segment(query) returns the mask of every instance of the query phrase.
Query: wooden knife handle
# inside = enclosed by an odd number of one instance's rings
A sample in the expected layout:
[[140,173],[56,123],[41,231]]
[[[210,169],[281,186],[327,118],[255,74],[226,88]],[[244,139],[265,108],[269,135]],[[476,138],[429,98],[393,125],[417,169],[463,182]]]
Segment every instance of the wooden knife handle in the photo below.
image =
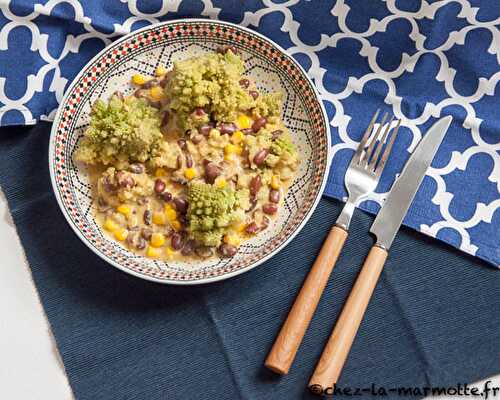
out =
[[316,309],[322,293],[325,287],[347,237],[347,231],[339,227],[334,226],[329,233],[327,238],[322,247],[320,252],[307,277],[269,354],[265,362],[265,366],[275,372],[282,375],[287,374],[293,361],[309,324]]
[[337,322],[332,334],[323,351],[322,355],[310,380],[309,387],[312,392],[318,394],[322,394],[328,387],[332,387],[337,381],[349,352],[368,305],[369,301],[376,286],[388,254],[386,250],[374,245],[371,249]]

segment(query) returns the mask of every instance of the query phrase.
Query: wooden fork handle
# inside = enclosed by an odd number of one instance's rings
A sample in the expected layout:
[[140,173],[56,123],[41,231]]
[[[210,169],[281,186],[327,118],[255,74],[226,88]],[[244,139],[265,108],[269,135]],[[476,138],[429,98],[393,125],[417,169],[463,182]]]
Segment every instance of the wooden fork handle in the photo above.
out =
[[377,246],[373,246],[366,260],[337,322],[332,334],[329,339],[309,383],[309,387],[312,392],[318,394],[322,394],[328,387],[332,387],[337,381],[349,352],[368,305],[369,301],[376,286],[388,254],[386,250]]
[[309,324],[316,309],[322,293],[325,287],[347,237],[347,231],[339,227],[334,226],[329,233],[327,238],[322,247],[320,252],[307,277],[269,354],[265,362],[265,366],[275,372],[282,375],[287,374],[293,361]]

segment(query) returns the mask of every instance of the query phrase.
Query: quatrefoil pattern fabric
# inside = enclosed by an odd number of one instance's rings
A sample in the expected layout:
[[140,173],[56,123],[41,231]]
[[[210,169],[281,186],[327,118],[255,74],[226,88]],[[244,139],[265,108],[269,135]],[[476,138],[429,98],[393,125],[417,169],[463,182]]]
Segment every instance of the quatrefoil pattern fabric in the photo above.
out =
[[234,0],[123,0],[100,1],[52,0],[46,1],[0,0],[0,125],[29,124],[52,119],[68,85],[90,58],[118,37],[151,23],[185,17],[203,17],[230,21],[256,30],[271,38],[295,57],[308,73],[317,87],[329,116],[333,141],[331,169],[325,194],[340,199],[346,196],[343,179],[348,163],[372,115],[378,107],[393,114],[403,122],[394,150],[375,194],[359,205],[361,209],[376,213],[407,158],[430,126],[441,116],[452,115],[454,120],[404,222],[408,226],[500,266],[500,84],[500,6],[496,1],[480,0],[379,0],[368,1],[344,0],[250,0],[242,2]]

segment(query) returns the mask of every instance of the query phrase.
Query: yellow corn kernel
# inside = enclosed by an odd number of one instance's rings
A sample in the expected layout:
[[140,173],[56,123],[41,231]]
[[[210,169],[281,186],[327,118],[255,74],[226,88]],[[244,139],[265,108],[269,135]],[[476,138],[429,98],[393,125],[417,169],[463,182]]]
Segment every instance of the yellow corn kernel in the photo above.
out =
[[209,137],[213,139],[218,139],[220,136],[220,131],[218,129],[212,128],[214,129],[211,129],[209,133]]
[[236,228],[236,231],[240,233],[243,233],[244,232],[246,228],[246,224],[244,223],[239,224]]
[[161,247],[165,242],[165,238],[164,234],[160,233],[153,233],[150,240],[151,246],[156,247]]
[[164,168],[157,168],[155,171],[155,177],[164,177],[166,174],[166,172]]
[[172,221],[177,219],[177,215],[176,210],[174,210],[170,205],[170,208],[165,207],[165,214],[168,220],[171,221]]
[[169,203],[165,203],[164,208],[164,212],[168,212],[170,210],[175,210],[175,208],[173,208],[173,206]]
[[236,235],[234,235],[226,234],[224,237],[224,242],[228,244],[232,245],[238,248],[241,242],[240,238]]
[[122,228],[114,231],[114,237],[119,241],[124,241],[127,237],[128,236],[128,232],[126,229]]
[[224,160],[228,162],[233,162],[234,160],[234,156],[231,154],[225,154],[224,156]]
[[134,74],[132,77],[132,82],[137,85],[142,85],[146,82],[146,78],[141,74]]
[[154,212],[152,218],[153,223],[157,224],[158,225],[165,225],[166,223],[166,217],[165,213],[161,212]]
[[222,188],[226,187],[227,183],[226,179],[222,177],[217,177],[215,181],[215,184],[217,187],[222,189]]
[[278,190],[280,187],[280,179],[278,175],[273,175],[271,178],[271,180],[270,185],[272,189]]
[[174,230],[179,231],[181,228],[181,223],[177,220],[172,220],[174,221],[170,221],[170,224]]
[[146,253],[147,256],[151,258],[158,258],[160,255],[160,250],[151,246],[148,246]]
[[193,168],[187,168],[184,172],[184,177],[185,175],[186,179],[191,180],[196,177],[196,170]]
[[224,151],[226,155],[235,154],[241,154],[243,150],[241,146],[239,146],[232,144],[228,144],[224,147]]
[[237,123],[240,129],[247,129],[251,127],[252,125],[252,121],[247,115],[243,114],[240,114],[237,119]]
[[158,101],[162,99],[163,95],[163,89],[159,86],[155,86],[150,89],[150,96],[153,100]]
[[122,205],[118,206],[116,210],[120,213],[127,217],[129,216],[132,210],[131,210],[130,206],[129,206],[125,204],[120,204]]
[[104,228],[105,229],[110,232],[112,232],[116,231],[119,227],[119,226],[116,222],[109,218],[105,219]]
[[167,73],[167,69],[163,65],[159,65],[155,70],[155,75],[158,77],[165,75]]
[[172,259],[175,254],[175,252],[171,247],[167,247],[165,250],[165,253],[168,259]]
[[245,136],[242,131],[237,131],[235,132],[234,132],[230,139],[233,144],[238,144],[245,140]]

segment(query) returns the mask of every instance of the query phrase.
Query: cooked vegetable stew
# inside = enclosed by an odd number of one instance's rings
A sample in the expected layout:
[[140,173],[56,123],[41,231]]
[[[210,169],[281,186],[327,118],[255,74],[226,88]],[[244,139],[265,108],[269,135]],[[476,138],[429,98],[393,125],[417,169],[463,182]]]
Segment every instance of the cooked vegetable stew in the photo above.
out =
[[280,118],[281,93],[260,93],[253,82],[243,75],[244,65],[234,48],[224,48],[219,51],[175,63],[171,71],[159,65],[155,77],[133,76],[134,93],[128,97],[116,92],[107,102],[99,99],[92,107],[90,123],[75,155],[75,160],[88,165],[96,199],[96,219],[109,235],[135,253],[162,260],[190,258],[227,257],[235,255],[241,242],[266,229],[276,215],[299,164],[299,157],[289,132]]

